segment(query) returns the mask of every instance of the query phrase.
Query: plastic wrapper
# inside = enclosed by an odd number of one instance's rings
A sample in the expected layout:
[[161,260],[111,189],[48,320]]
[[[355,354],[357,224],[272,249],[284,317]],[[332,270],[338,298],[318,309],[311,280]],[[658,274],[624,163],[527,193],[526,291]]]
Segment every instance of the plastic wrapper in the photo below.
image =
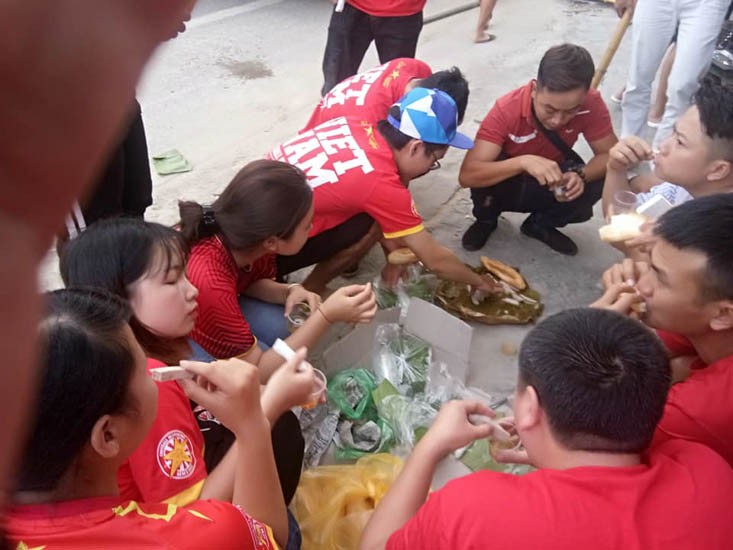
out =
[[352,550],[357,548],[364,527],[376,506],[383,497],[399,473],[403,462],[397,457],[386,454],[377,454],[362,458],[352,465],[322,466],[304,471],[292,505],[292,510],[300,525],[303,538],[302,550]]
[[343,416],[350,420],[371,419],[376,419],[376,412],[371,392],[376,388],[376,382],[373,374],[365,369],[347,369],[336,374],[328,383],[328,392],[329,400],[337,406]]
[[379,403],[378,408],[379,416],[391,425],[394,432],[396,442],[400,445],[410,448],[419,440],[433,421],[438,412],[430,404],[420,399],[416,399],[397,394],[385,396]]
[[[500,324],[524,324],[533,322],[541,315],[543,308],[540,294],[529,287],[521,291],[514,290],[508,284],[500,282],[504,291],[499,294],[493,294],[485,296],[477,305],[472,299],[472,292],[469,286],[465,284],[441,280],[436,291],[434,302],[445,310],[455,314],[463,319],[491,325]],[[486,276],[487,272],[483,267],[473,269],[478,273]]]
[[390,288],[383,282],[379,276],[374,280],[372,285],[376,295],[379,309],[386,309],[394,307],[400,307],[405,309],[409,303],[410,298],[419,298],[432,303],[438,283],[438,279],[434,275],[427,273],[420,264],[414,264],[406,267],[406,276],[397,283],[394,288]]
[[374,371],[378,380],[386,379],[394,385],[400,393],[411,396],[424,391],[431,360],[431,349],[429,344],[418,338],[404,332],[398,324],[386,324],[378,327],[376,334],[376,351],[374,355]]
[[339,423],[334,439],[335,447],[335,456],[337,460],[351,460],[360,458],[368,454],[379,453],[389,451],[394,441],[394,435],[391,426],[382,419],[378,418],[374,420],[369,420],[358,422],[343,420]]

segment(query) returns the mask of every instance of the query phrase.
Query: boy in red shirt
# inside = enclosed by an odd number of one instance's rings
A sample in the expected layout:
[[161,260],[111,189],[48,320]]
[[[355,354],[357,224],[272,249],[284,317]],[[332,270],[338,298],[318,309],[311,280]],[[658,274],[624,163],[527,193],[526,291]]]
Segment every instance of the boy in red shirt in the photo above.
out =
[[458,108],[458,124],[462,122],[468,98],[469,90],[467,82],[457,67],[434,73],[427,64],[420,60],[408,58],[399,58],[372,69],[346,79],[341,82],[321,99],[301,133],[311,129],[329,120],[343,116],[355,116],[374,123],[385,118],[391,106],[397,102],[408,92],[416,87],[441,90],[447,93],[456,101]]
[[585,548],[608,549],[696,548],[729,549],[733,534],[727,503],[733,486],[733,474],[723,459],[703,445],[682,441],[669,441],[651,453],[644,452],[661,417],[670,379],[665,351],[656,338],[640,324],[610,311],[585,308],[561,312],[541,322],[525,339],[520,350],[518,383],[514,398],[515,427],[526,451],[498,451],[497,459],[524,458],[539,469],[520,477],[486,470],[460,478],[432,493],[424,504],[437,463],[449,453],[481,437],[492,437],[492,425],[472,422],[472,414],[492,416],[491,410],[479,402],[454,401],[444,405],[430,430],[417,445],[402,472],[379,505],[365,529],[360,548],[366,550],[381,548],[510,548],[518,550]]
[[[476,222],[469,227],[462,239],[463,248],[473,251],[481,249],[497,226],[501,212],[530,212],[520,228],[523,234],[539,240],[558,252],[569,255],[577,254],[577,246],[571,239],[556,229],[571,223],[581,223],[591,218],[593,206],[601,196],[609,149],[617,142],[607,109],[598,91],[589,88],[594,72],[593,60],[586,49],[571,44],[565,44],[548,49],[542,58],[536,79],[498,99],[483,121],[477,133],[475,147],[467,153],[460,170],[459,179],[461,186],[470,188]],[[595,154],[587,163],[571,149],[581,133]]]
[[[472,140],[456,131],[458,116],[456,103],[447,93],[416,87],[390,109],[388,117],[375,124],[360,118],[342,117],[327,122],[275,148],[269,157],[297,166],[304,172],[314,194],[314,215],[308,240],[297,255],[277,257],[277,273],[282,276],[312,264],[318,264],[304,282],[305,287],[320,294],[331,279],[356,262],[383,236],[383,246],[387,252],[407,245],[436,276],[469,284],[487,291],[494,290],[494,283],[472,271],[449,250],[439,245],[425,229],[408,189],[410,181],[438,167],[449,146],[471,148]],[[399,273],[390,271],[389,266],[383,274],[388,281]]]
[[[733,466],[733,440],[731,429],[733,425],[733,246],[733,194],[727,193],[698,198],[675,207],[660,217],[654,229],[656,240],[651,247],[650,264],[628,260],[609,269],[604,275],[604,282],[608,290],[599,305],[607,304],[618,312],[631,314],[631,301],[642,299],[646,307],[641,319],[645,324],[656,329],[667,348],[677,380],[684,380],[671,387],[663,417],[658,426],[654,440],[655,445],[671,439],[682,439],[703,443],[719,453]],[[681,365],[686,370],[682,373],[676,368]],[[635,286],[637,294],[628,293]]]
[[414,58],[418,39],[423,23],[422,11],[426,0],[333,0],[334,6],[328,29],[328,36],[322,65],[324,77],[324,84],[321,91],[322,96],[326,94],[338,83],[356,73],[370,44],[374,40],[380,63],[384,63],[400,57]]

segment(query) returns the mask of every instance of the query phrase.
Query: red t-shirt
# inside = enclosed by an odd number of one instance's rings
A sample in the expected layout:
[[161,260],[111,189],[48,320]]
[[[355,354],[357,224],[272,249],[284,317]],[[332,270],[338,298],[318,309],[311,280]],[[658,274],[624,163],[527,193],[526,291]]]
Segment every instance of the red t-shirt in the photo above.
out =
[[185,507],[168,504],[152,504],[127,501],[114,497],[102,497],[38,505],[15,506],[6,511],[4,520],[6,535],[15,548],[52,550],[61,549],[130,549],[155,548],[200,550],[204,548],[221,549],[267,550],[279,548],[269,527],[247,515],[231,504],[212,500],[200,501]]
[[520,550],[614,549],[637,550],[728,549],[733,541],[733,523],[729,507],[733,481],[733,472],[718,455],[701,445],[675,440],[662,446],[641,465],[630,467],[582,467],[565,470],[544,469],[520,476],[483,471],[449,482],[444,488],[433,493],[412,519],[390,537],[386,549],[477,549],[490,548]]
[[354,116],[373,123],[386,118],[389,108],[405,95],[405,87],[411,80],[425,78],[432,74],[430,67],[424,62],[410,58],[398,58],[373,69],[346,79],[337,85],[321,99],[301,133],[311,129],[326,121],[343,116]]
[[[549,141],[541,131],[536,129],[531,110],[531,93],[534,80],[525,85],[499,98],[483,120],[476,135],[476,139],[491,142],[501,147],[503,152],[510,158],[528,154],[540,156],[558,162],[564,160],[563,154]],[[556,131],[570,148],[574,145],[581,133],[589,143],[608,137],[614,132],[608,110],[599,92],[594,89],[590,89],[576,116],[564,127]]]
[[371,15],[382,17],[393,17],[413,15],[423,10],[426,0],[347,0],[347,3],[360,10]]
[[[733,356],[729,356],[701,368],[693,369],[686,380],[672,386],[668,395],[663,417],[659,423],[652,443],[652,447],[671,439],[683,439],[703,443],[717,452],[733,467]],[[689,340],[681,336],[659,331],[659,335],[671,351],[687,355],[697,354]]]
[[[176,381],[156,382],[158,389],[158,402],[155,420],[146,437],[138,448],[118,470],[118,483],[121,499],[144,502],[168,502],[180,505],[186,505],[198,499],[207,474],[204,459],[204,439],[191,409],[189,400]],[[166,365],[148,357],[147,366],[148,370]]]
[[324,123],[275,148],[267,157],[295,165],[303,170],[314,193],[314,210],[313,227],[309,236],[317,235],[342,223],[355,215],[365,212],[379,223],[386,238],[395,238],[413,234],[423,230],[422,220],[417,212],[409,190],[402,182],[390,148],[373,123],[356,118],[339,117]]
[[246,291],[251,284],[262,279],[273,279],[276,275],[275,258],[273,254],[265,255],[254,262],[248,270],[240,269],[232,256],[217,237],[210,237],[195,244],[191,252],[187,269],[188,278],[199,291],[198,300],[198,315],[190,337],[212,356],[219,358],[229,358],[249,352],[257,342],[241,312],[237,297]]

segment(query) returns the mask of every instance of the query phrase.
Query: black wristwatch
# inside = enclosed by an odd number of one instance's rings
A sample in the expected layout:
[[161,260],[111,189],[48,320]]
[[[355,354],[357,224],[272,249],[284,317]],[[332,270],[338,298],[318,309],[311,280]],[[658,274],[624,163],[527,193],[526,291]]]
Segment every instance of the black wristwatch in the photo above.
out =
[[574,172],[579,175],[579,176],[585,184],[587,181],[586,176],[584,171],[584,167],[578,167],[576,168],[572,168],[571,171]]

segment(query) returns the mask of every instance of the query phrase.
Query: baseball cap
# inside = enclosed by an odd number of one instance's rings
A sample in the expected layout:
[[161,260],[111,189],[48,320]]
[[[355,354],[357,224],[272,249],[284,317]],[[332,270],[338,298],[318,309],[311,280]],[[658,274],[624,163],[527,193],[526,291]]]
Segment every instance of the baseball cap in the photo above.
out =
[[396,103],[399,107],[401,115],[400,121],[388,114],[387,120],[394,127],[406,135],[430,143],[448,145],[462,149],[471,149],[474,144],[472,139],[465,135],[457,132],[457,107],[455,101],[446,93],[440,90],[416,87],[409,92]]

